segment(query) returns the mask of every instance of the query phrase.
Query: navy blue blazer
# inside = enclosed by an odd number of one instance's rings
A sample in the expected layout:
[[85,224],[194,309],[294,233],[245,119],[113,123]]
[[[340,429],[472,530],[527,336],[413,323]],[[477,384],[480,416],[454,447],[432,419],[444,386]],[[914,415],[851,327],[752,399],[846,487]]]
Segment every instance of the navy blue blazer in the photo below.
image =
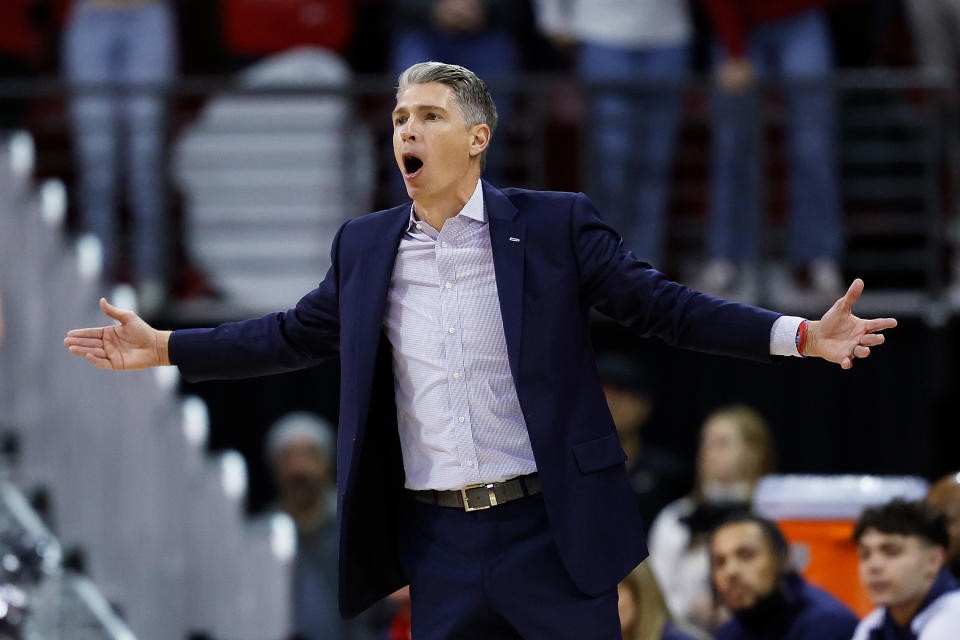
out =
[[[710,297],[673,282],[625,250],[616,232],[603,222],[591,202],[582,194],[495,189],[484,181],[483,189],[509,361],[542,483],[551,528],[564,563],[575,584],[589,596],[611,589],[648,554],[624,463],[625,458],[603,395],[590,342],[589,311],[593,307],[645,336],[656,336],[673,345],[769,362],[769,335],[777,313]],[[348,221],[336,234],[331,253],[332,265],[322,283],[288,311],[211,329],[175,331],[170,342],[170,357],[188,381],[267,375],[307,367],[340,354],[341,386],[337,455],[340,609],[349,618],[407,582],[397,557],[394,530],[395,512],[403,502],[403,471],[399,448],[390,349],[381,331],[397,248],[409,219],[410,203]]]

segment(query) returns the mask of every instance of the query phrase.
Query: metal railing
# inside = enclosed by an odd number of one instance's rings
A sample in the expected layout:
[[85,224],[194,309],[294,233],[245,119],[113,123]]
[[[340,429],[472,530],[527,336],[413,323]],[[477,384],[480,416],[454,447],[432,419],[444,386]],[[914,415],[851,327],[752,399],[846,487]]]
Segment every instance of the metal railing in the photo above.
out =
[[[69,97],[81,94],[134,95],[145,92],[160,97],[166,106],[164,158],[167,220],[176,220],[166,254],[194,259],[226,297],[169,308],[184,321],[243,315],[290,302],[323,274],[329,237],[343,219],[399,202],[405,197],[393,164],[389,115],[393,102],[393,78],[356,76],[345,81],[294,86],[272,83],[257,85],[219,78],[185,78],[168,87],[69,87],[55,79],[0,84],[0,99],[30,97],[43,105],[28,122],[40,145],[39,172],[63,177],[77,189],[76,165],[70,151]],[[912,71],[873,70],[841,73],[831,79],[838,103],[838,166],[841,188],[845,272],[867,277],[870,286],[862,306],[943,321],[960,303],[951,286],[958,278],[949,265],[954,254],[956,218],[953,208],[957,163],[956,123],[960,112],[955,85],[946,77]],[[677,83],[585,83],[558,76],[490,78],[492,93],[510,100],[509,119],[497,134],[501,160],[497,181],[504,186],[590,191],[588,151],[592,127],[585,115],[589,97],[603,90],[632,94],[677,88]],[[672,164],[663,267],[678,279],[688,279],[704,260],[709,218],[711,121],[709,84],[702,79],[684,83],[684,113]],[[763,213],[763,273],[783,266],[785,191],[791,168],[783,158],[783,134],[789,125],[778,82],[761,86],[764,99],[756,122],[764,177],[753,197]],[[240,295],[260,279],[270,292],[270,273],[297,283],[275,298]],[[339,104],[337,117],[311,118],[311,105]],[[208,135],[206,150],[185,161],[185,150],[197,136]],[[772,296],[764,295],[757,302],[770,304]]]

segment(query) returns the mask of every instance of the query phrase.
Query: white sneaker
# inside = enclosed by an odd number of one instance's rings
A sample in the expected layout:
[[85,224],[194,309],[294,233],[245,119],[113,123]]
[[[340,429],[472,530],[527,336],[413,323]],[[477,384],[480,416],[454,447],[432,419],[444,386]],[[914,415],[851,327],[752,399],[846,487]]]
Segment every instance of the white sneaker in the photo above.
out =
[[696,288],[710,295],[721,297],[728,296],[736,283],[738,272],[737,266],[731,261],[727,259],[716,258],[708,261],[702,271],[696,283]]
[[845,293],[844,281],[837,262],[829,258],[816,258],[808,266],[810,281],[815,294],[835,300]]
[[137,286],[138,310],[140,315],[149,317],[157,313],[162,307],[166,301],[166,290],[163,284],[159,280],[151,279],[146,279]]

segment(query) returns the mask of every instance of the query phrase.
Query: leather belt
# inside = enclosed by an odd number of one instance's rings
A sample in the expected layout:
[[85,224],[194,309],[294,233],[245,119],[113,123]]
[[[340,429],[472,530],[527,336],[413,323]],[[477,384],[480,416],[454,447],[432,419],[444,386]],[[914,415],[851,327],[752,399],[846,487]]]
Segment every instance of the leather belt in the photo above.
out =
[[421,490],[412,492],[416,501],[443,507],[460,508],[468,512],[486,509],[528,496],[542,494],[542,486],[538,473],[528,475],[517,477],[503,482],[472,485],[459,490]]

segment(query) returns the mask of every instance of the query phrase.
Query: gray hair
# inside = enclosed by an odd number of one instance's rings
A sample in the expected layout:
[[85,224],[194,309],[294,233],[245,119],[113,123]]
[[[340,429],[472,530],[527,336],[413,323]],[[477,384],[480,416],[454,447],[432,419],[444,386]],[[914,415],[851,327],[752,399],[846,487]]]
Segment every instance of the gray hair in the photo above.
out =
[[308,440],[320,450],[325,458],[331,459],[335,446],[335,433],[331,424],[311,412],[295,412],[286,415],[276,422],[270,430],[267,436],[266,454],[269,462],[272,466],[281,452],[295,440]]
[[[433,83],[439,83],[451,87],[456,102],[463,116],[467,129],[479,124],[487,124],[492,134],[498,124],[498,113],[494,102],[485,82],[470,70],[458,65],[430,61],[415,64],[403,71],[398,78],[397,96],[410,85]],[[486,149],[481,157],[481,169],[485,167]]]

